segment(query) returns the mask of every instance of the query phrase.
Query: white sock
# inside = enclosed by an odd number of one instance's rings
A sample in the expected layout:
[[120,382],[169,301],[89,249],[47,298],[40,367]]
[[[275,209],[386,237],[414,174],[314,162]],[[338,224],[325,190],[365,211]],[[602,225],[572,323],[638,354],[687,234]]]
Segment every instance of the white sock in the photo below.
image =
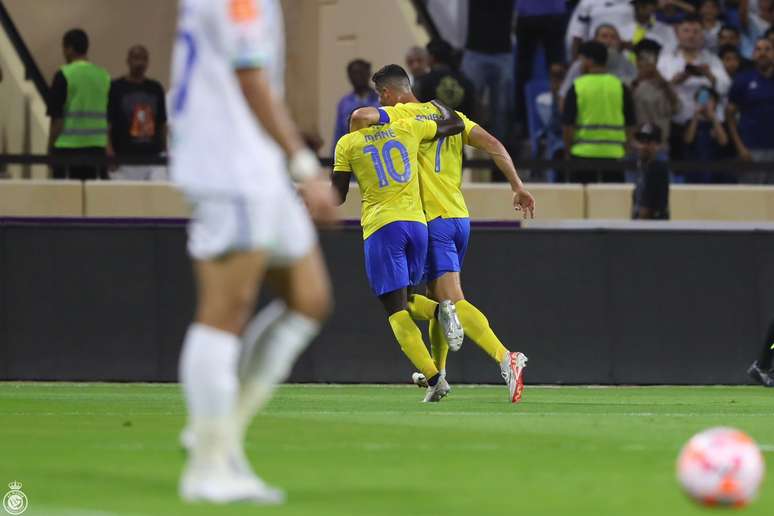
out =
[[[275,317],[259,337],[259,342],[254,347],[255,351],[248,362],[241,364],[241,389],[237,409],[238,431],[244,433],[251,419],[270,398],[277,386],[287,379],[297,358],[319,332],[320,322],[290,310],[285,310],[279,317]],[[260,318],[262,313],[255,317]]]
[[267,340],[265,337],[268,329],[286,313],[287,307],[282,300],[275,300],[261,310],[248,324],[242,336],[242,350],[239,360],[239,367],[238,367],[240,383],[244,383],[244,381],[254,375],[254,371],[257,367],[256,362],[260,361],[261,351]]
[[229,445],[228,431],[234,415],[239,388],[237,373],[237,363],[240,346],[240,342],[237,336],[202,324],[194,323],[189,328],[184,343],[180,363],[180,375],[188,411],[190,424],[195,436],[196,449],[204,448],[213,453],[227,449]]

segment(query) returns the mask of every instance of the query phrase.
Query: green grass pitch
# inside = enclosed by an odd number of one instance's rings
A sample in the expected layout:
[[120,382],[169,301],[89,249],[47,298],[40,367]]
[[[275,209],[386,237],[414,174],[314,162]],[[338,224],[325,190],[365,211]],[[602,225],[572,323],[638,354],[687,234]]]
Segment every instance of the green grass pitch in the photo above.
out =
[[[774,408],[771,391],[752,387],[556,388],[527,386],[523,403],[510,405],[504,387],[458,386],[441,404],[420,404],[421,390],[407,386],[285,386],[254,424],[249,435],[248,452],[259,475],[288,490],[289,502],[281,507],[185,505],[178,501],[176,487],[183,457],[176,440],[185,416],[177,385],[0,383],[0,497],[11,480],[21,481],[30,504],[26,515],[217,515],[402,516],[406,515],[643,516],[696,515],[726,512],[696,507],[681,494],[674,479],[674,461],[681,445],[694,433],[710,426],[731,425],[749,432],[762,446],[769,466],[774,468]],[[740,512],[748,516],[774,513],[774,480],[768,475],[758,502]]]

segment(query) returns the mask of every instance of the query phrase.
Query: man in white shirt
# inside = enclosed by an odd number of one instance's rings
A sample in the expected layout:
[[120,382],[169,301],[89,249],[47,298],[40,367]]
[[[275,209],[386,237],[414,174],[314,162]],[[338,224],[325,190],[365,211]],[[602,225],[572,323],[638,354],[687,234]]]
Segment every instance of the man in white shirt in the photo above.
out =
[[[306,147],[283,102],[284,29],[278,0],[182,0],[173,63],[171,177],[192,203],[188,250],[193,260],[198,292],[196,316],[185,337],[180,364],[180,374],[188,412],[188,425],[181,438],[190,455],[180,485],[180,495],[185,501],[281,503],[285,494],[265,484],[252,471],[243,449],[244,434],[253,415],[270,397],[275,387],[287,377],[295,360],[316,334],[331,308],[329,280],[308,211],[322,221],[334,216],[334,197],[314,155]],[[264,277],[280,297],[251,320],[259,288]],[[306,208],[295,192],[290,179],[298,181]]]
[[673,159],[683,159],[683,133],[686,125],[696,111],[695,95],[700,88],[708,87],[714,90],[723,98],[727,93],[731,82],[720,59],[703,48],[704,43],[702,26],[698,18],[692,17],[682,21],[677,27],[678,48],[671,52],[662,52],[658,62],[658,72],[673,85],[680,101],[681,108],[674,117],[670,138],[670,150]]
[[654,41],[661,46],[662,51],[669,52],[673,51],[677,46],[677,39],[674,28],[672,26],[656,20],[655,13],[658,7],[658,0],[632,0],[634,17],[633,21],[622,26],[619,29],[620,36],[626,47],[631,50],[642,40],[647,39]]
[[634,18],[633,10],[631,6],[631,0],[581,0],[572,15],[568,28],[566,42],[570,59],[576,59],[579,45],[583,42],[593,39],[597,29],[600,25],[607,24],[620,28],[633,22]]

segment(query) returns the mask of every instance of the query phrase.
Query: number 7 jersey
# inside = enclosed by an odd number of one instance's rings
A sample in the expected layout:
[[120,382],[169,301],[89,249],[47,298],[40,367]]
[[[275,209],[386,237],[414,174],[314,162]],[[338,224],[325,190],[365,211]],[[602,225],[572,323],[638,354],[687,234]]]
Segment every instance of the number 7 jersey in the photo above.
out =
[[421,142],[434,139],[438,128],[434,121],[405,119],[390,124],[374,126],[347,134],[339,140],[335,152],[334,173],[353,173],[359,185],[361,193],[361,222],[364,240],[382,227],[395,221],[413,221],[426,223],[420,192],[417,156]]
[[[465,128],[461,134],[421,144],[418,158],[422,201],[428,222],[440,217],[445,218],[467,218],[469,214],[461,191],[463,147],[467,143],[469,134],[477,124],[468,119],[464,114],[457,112],[464,122]],[[424,103],[399,103],[394,106],[381,108],[388,116],[391,121],[407,119],[424,120],[437,120],[441,118],[440,112],[431,102]]]

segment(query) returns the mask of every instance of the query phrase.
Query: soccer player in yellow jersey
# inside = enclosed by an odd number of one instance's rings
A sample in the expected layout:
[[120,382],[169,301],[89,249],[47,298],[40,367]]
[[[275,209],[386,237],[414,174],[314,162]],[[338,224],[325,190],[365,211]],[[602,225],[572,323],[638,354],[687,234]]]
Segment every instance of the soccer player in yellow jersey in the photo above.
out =
[[401,348],[412,363],[427,379],[425,402],[439,401],[448,393],[449,387],[427,350],[420,331],[408,311],[408,286],[419,284],[424,274],[428,243],[427,225],[420,194],[417,157],[421,142],[458,134],[464,129],[463,121],[446,107],[436,104],[446,116],[436,121],[406,119],[362,129],[342,137],[336,145],[332,182],[344,202],[353,173],[361,190],[361,224],[363,229],[365,264],[369,284],[382,303],[389,317],[389,323]]
[[[462,173],[462,151],[465,144],[486,151],[510,183],[513,193],[513,207],[528,217],[534,217],[535,201],[531,194],[526,190],[509,155],[502,144],[485,130],[459,113],[465,124],[462,134],[422,144],[418,155],[422,200],[428,225],[429,243],[426,276],[430,298],[416,294],[410,297],[409,311],[416,320],[430,320],[430,337],[434,362],[439,370],[445,373],[446,360],[449,348],[458,349],[462,342],[463,332],[500,365],[501,374],[508,385],[510,400],[515,403],[521,400],[523,388],[523,370],[528,359],[522,353],[509,351],[496,336],[483,313],[465,299],[461,284],[460,273],[468,244],[470,229],[469,216],[461,189]],[[387,65],[372,76],[383,108],[360,108],[353,113],[351,123],[352,130],[387,121],[408,119],[425,120],[440,117],[439,112],[432,103],[419,103],[413,94],[405,71],[399,65]],[[451,300],[457,312],[450,320],[443,316],[446,311],[438,309],[443,300]],[[424,382],[423,375],[415,375],[415,381],[421,386]]]

